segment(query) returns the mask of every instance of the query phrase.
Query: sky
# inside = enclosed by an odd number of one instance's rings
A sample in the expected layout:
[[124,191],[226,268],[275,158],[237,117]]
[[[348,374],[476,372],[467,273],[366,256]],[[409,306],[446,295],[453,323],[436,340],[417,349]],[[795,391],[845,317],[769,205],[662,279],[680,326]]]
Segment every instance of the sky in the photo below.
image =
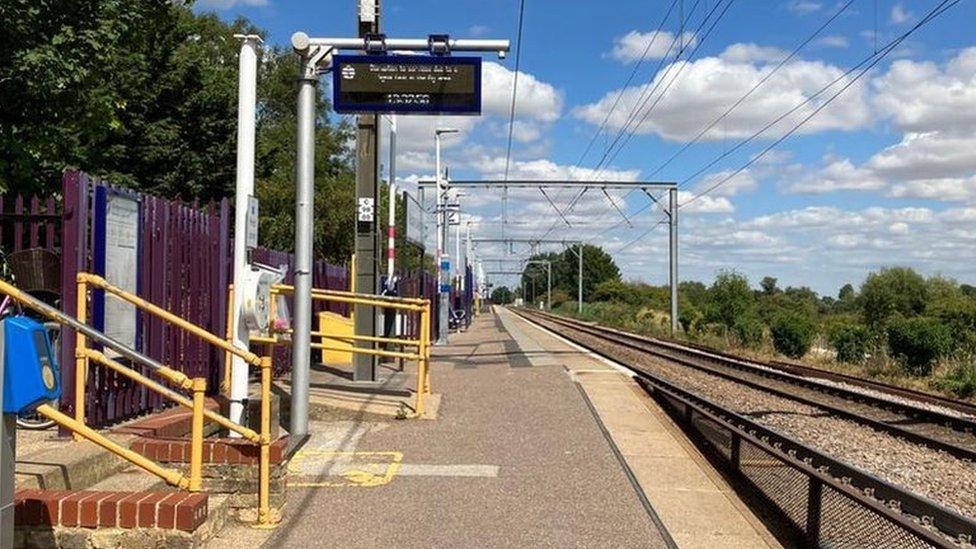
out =
[[[781,286],[807,286],[831,296],[847,281],[858,285],[869,271],[898,264],[976,284],[976,34],[976,1],[962,0],[903,39],[941,1],[843,0],[738,1],[734,0],[591,1],[525,0],[510,178],[678,182],[680,278],[710,281],[718,270],[733,269],[747,276],[755,286],[763,276],[777,277]],[[625,279],[667,283],[667,232],[661,207],[642,192],[592,189],[574,203],[571,190],[510,190],[505,227],[500,190],[470,190],[459,201],[474,238],[513,237],[583,240],[603,247],[613,255]],[[516,54],[514,50],[503,60],[486,54],[483,72],[483,111],[480,117],[398,117],[397,182],[412,193],[417,180],[433,177],[433,132],[436,127],[456,127],[461,133],[444,139],[443,160],[455,179],[499,179],[504,177]],[[390,37],[418,37],[444,32],[456,38],[500,38],[516,40],[519,0],[384,0],[381,7],[381,28]],[[296,30],[315,36],[355,36],[356,0],[313,2],[297,0],[201,0],[195,7],[231,19],[243,15],[269,31],[268,42],[285,46]],[[525,257],[525,246],[506,250],[482,242],[474,251],[481,258]],[[489,261],[485,270],[509,270],[515,265]],[[323,78],[322,93],[332,93]]]

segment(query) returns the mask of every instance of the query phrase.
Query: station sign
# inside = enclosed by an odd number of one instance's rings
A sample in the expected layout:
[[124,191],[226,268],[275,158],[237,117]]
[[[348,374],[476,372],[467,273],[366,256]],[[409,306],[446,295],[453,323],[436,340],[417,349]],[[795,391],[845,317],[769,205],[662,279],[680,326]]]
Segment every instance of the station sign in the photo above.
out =
[[482,61],[480,57],[425,56],[416,55],[335,55],[333,59],[333,109],[341,114],[378,113],[477,115],[481,113],[481,68]]

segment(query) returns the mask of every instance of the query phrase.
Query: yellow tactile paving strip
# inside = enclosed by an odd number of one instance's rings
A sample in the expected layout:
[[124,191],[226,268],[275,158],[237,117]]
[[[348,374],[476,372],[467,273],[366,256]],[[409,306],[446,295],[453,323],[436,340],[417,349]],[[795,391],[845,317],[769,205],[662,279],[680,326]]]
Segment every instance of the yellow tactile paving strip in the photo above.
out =
[[[706,461],[654,401],[648,397],[630,377],[609,366],[606,362],[531,325],[507,311],[499,311],[505,326],[522,348],[550,364],[553,360],[562,362],[566,370],[584,390],[655,511],[679,547],[699,548],[733,547],[740,548],[781,546]],[[540,350],[546,350],[554,354],[544,359]]]

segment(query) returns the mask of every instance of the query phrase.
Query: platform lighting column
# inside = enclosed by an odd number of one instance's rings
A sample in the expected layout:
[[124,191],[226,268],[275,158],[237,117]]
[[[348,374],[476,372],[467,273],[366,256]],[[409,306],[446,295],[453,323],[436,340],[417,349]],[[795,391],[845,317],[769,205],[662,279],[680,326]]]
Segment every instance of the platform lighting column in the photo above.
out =
[[298,82],[297,119],[296,206],[294,293],[294,319],[291,385],[291,400],[289,434],[295,440],[300,440],[308,434],[308,402],[311,332],[311,283],[313,239],[315,111],[318,80],[317,57],[305,53],[301,59],[302,72]]
[[[235,199],[233,284],[235,288],[243,288],[249,267],[249,261],[246,243],[248,203],[254,192],[257,47],[261,40],[257,35],[236,35],[243,40],[240,51],[239,68],[237,163]],[[244,401],[248,395],[248,364],[240,357],[232,356],[231,364],[225,364],[224,368],[231,368],[229,395],[229,419],[240,424],[243,413]],[[236,291],[233,296],[232,314],[230,320],[233,343],[240,348],[248,348],[249,332],[240,320],[245,295],[243,291]],[[231,437],[240,437],[238,433],[231,433]]]
[[669,190],[669,215],[670,243],[669,247],[670,263],[670,302],[671,334],[672,336],[677,332],[678,326],[678,288],[679,284],[678,277],[678,240],[677,236],[678,222],[678,209],[677,187],[671,187]]
[[449,293],[444,291],[444,282],[450,274],[443,269],[444,250],[446,243],[446,218],[445,201],[447,189],[447,185],[442,175],[441,164],[441,135],[457,133],[458,129],[438,128],[435,132],[435,163],[437,234],[436,253],[435,258],[436,262],[438,293],[438,333],[437,344],[443,344],[447,342],[449,305]]

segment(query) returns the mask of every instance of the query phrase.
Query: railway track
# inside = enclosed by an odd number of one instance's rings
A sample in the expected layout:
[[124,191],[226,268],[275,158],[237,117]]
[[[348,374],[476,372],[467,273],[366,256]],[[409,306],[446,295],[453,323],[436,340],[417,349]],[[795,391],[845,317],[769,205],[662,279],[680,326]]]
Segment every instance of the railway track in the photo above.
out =
[[[801,533],[805,546],[865,546],[864,531],[874,532],[868,546],[971,546],[976,534],[976,522],[959,511],[964,505],[947,506],[935,500],[843,460],[757,420],[754,414],[736,413],[736,407],[720,403],[724,395],[714,385],[724,384],[728,392],[745,391],[767,394],[771,400],[796,402],[798,416],[809,416],[812,421],[843,420],[890,436],[894,445],[923,447],[933,460],[948,459],[969,468],[976,453],[973,418],[964,402],[949,406],[935,398],[915,403],[904,393],[884,391],[885,387],[845,384],[835,379],[810,378],[780,367],[741,360],[730,355],[623,332],[536,311],[517,310],[520,315],[598,353],[632,368],[641,384],[680,418],[686,429],[697,432],[716,459],[727,462],[732,472],[740,477],[788,523]],[[711,399],[648,367],[638,356],[672,364],[714,381],[697,386],[713,389]],[[754,467],[759,463],[770,463],[769,455],[807,477],[807,490],[800,489],[783,468]],[[913,534],[907,538],[879,542],[886,530],[876,526],[877,516]],[[844,506],[822,495],[828,487],[832,494],[853,487]],[[844,514],[863,517],[858,529],[838,518]],[[754,449],[750,458],[743,458],[743,446]],[[924,536],[934,530],[940,534],[935,538]],[[940,479],[951,485],[954,479]]]
[[[963,403],[929,395],[926,402],[912,402],[907,391],[893,391],[894,387],[881,384],[851,386],[844,377],[830,378],[823,370],[816,370],[817,378],[786,371],[782,363],[766,364],[749,361],[724,353],[720,353],[698,347],[633,334],[551,315],[544,315],[548,321],[642,352],[798,402],[825,410],[835,415],[950,454],[956,457],[976,462],[976,408]],[[798,369],[794,364],[794,371],[808,373],[812,368]]]

